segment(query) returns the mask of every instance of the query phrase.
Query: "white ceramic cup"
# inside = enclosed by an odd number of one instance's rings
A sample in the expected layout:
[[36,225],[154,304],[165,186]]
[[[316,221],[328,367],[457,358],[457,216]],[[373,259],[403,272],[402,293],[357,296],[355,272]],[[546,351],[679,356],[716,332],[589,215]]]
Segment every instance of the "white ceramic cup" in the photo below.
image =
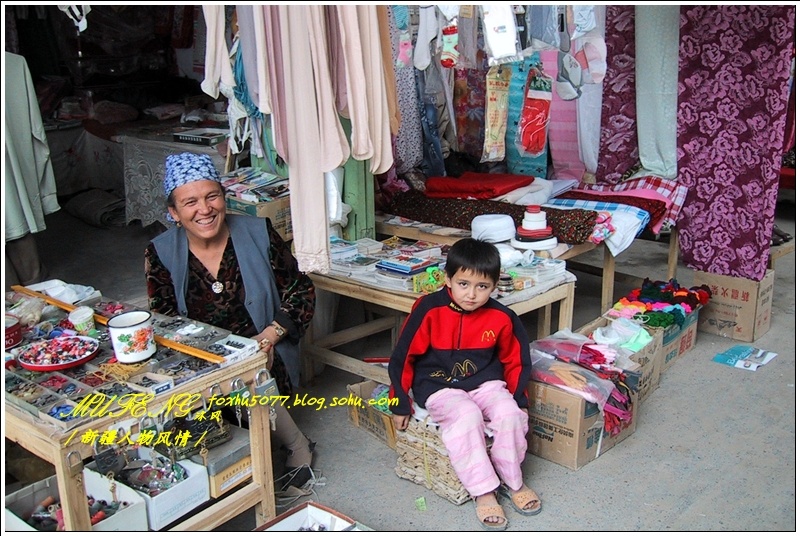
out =
[[124,363],[135,363],[150,358],[156,351],[156,344],[154,338],[154,330],[152,324],[152,313],[145,311],[129,311],[115,316],[108,320],[107,326],[117,361]]

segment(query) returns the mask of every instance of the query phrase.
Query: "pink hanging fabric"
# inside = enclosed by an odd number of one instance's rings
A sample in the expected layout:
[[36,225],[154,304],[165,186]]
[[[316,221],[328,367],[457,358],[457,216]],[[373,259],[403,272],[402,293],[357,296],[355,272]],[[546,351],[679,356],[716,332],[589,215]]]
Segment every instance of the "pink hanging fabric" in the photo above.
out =
[[679,56],[678,135],[678,180],[688,188],[688,195],[678,222],[680,251],[686,265],[697,270],[760,281],[766,273],[773,226],[788,103],[787,83],[790,76],[792,49],[795,37],[795,6],[747,5],[707,6],[682,6]]
[[[548,127],[548,145],[552,160],[552,173],[548,178],[582,180],[585,168],[580,156],[577,115],[577,100],[564,101],[554,89],[552,96],[552,100],[550,104],[550,121]],[[540,57],[546,74],[556,81],[558,73],[558,51],[540,51]]]

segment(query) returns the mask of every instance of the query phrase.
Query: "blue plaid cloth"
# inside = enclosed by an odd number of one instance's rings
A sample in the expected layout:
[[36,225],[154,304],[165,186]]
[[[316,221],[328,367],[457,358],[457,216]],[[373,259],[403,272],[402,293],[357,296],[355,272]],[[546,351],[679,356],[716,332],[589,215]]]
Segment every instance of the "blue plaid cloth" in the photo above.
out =
[[612,226],[613,224],[613,212],[626,212],[634,215],[640,223],[635,236],[639,236],[646,227],[650,219],[650,214],[644,210],[634,206],[617,203],[598,201],[570,199],[551,199],[547,204],[541,205],[545,207],[560,208],[564,209],[577,208],[596,211],[607,211],[612,213]]

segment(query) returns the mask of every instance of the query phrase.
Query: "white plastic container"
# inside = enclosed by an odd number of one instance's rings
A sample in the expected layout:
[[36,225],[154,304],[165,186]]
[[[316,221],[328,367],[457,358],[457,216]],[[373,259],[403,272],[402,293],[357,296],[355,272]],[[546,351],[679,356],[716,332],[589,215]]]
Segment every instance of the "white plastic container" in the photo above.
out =
[[88,335],[90,331],[95,328],[94,311],[91,307],[85,306],[80,306],[70,312],[68,318],[79,335]]

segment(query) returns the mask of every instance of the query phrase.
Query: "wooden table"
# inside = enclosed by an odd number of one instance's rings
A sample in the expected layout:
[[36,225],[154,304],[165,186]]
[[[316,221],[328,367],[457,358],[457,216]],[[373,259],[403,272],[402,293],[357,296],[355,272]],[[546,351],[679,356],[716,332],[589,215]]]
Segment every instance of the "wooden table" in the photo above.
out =
[[[392,329],[392,341],[396,341],[398,333],[406,314],[410,312],[413,304],[420,295],[415,293],[383,289],[355,279],[323,274],[310,273],[316,288],[387,308],[397,313],[374,320],[318,338],[314,336],[312,329],[307,332],[303,347],[305,373],[307,378],[313,378],[313,360],[335,367],[384,384],[390,384],[386,368],[369,364],[331,349],[349,342],[361,339],[370,335]],[[543,338],[550,334],[552,306],[555,302],[559,304],[558,329],[571,329],[575,287],[574,280],[564,282],[524,300],[507,305],[520,316],[533,311],[538,311],[537,338]]]
[[[85,431],[116,430],[123,422],[132,420],[130,415],[97,418],[67,431],[60,430],[10,403],[5,404],[5,436],[55,466],[66,531],[92,531],[82,474],[84,460],[93,456],[92,445],[79,441]],[[260,526],[276,516],[275,507],[268,412],[268,406],[257,405],[250,409],[249,431],[251,452],[264,454],[252,456],[252,482],[225,496],[176,526],[171,530],[182,531],[206,531],[215,528],[255,505],[255,526]],[[201,376],[160,394],[146,409],[154,413],[167,402],[171,396],[180,393],[208,395],[212,386],[219,387],[224,395],[229,393],[232,380],[239,378],[250,386],[266,361],[266,357],[259,353],[243,361]]]
[[795,240],[794,239],[776,246],[772,246],[770,249],[770,253],[768,261],[768,268],[775,270],[775,261],[780,258],[791,253],[795,253]]
[[[592,242],[587,242],[570,247],[565,253],[554,258],[567,261],[570,269],[602,277],[600,313],[601,315],[614,305],[614,281],[624,282],[634,288],[642,286],[643,278],[616,271],[616,262],[614,256],[605,244],[599,245]],[[417,227],[385,223],[385,217],[376,216],[376,232],[383,235],[399,237],[416,240],[425,240],[447,244],[453,244],[463,236],[442,235],[427,232]],[[677,272],[678,249],[677,231],[673,228],[670,235],[668,258],[667,280],[674,278]],[[571,260],[581,255],[597,248],[603,247],[603,263],[602,268]],[[535,252],[537,256],[551,258],[548,251]]]

